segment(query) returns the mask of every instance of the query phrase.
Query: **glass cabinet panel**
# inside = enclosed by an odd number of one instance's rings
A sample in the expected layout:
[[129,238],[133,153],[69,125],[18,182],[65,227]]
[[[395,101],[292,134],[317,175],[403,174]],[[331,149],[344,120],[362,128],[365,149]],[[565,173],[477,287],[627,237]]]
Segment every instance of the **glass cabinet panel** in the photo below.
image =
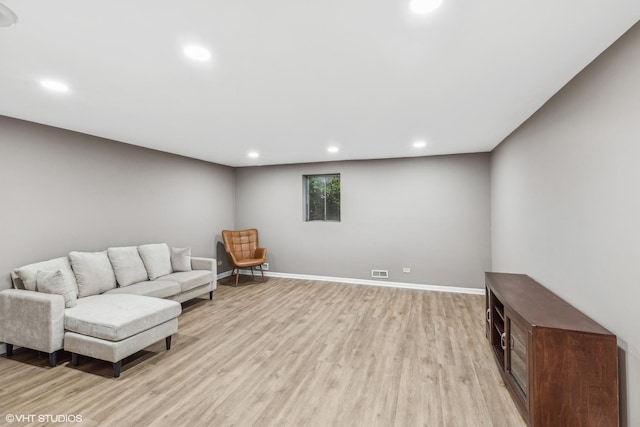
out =
[[518,386],[522,394],[526,399],[527,383],[527,332],[525,330],[509,319],[509,357],[508,359],[510,362],[508,370],[515,382]]

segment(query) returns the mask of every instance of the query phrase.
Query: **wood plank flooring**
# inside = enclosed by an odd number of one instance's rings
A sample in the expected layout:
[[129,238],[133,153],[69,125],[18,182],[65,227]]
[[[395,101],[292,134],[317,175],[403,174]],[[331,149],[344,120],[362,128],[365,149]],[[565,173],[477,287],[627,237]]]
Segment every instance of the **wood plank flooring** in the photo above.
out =
[[83,358],[79,367],[71,366],[69,355],[62,353],[59,366],[49,369],[47,355],[26,349],[15,349],[13,358],[0,357],[0,426],[8,415],[72,414],[83,416],[81,426],[494,426],[516,427],[525,425],[504,386],[484,336],[484,297],[480,296],[300,280],[269,278],[265,283],[253,282],[237,287],[219,286],[212,301],[202,298],[185,304],[170,351],[164,351],[164,340],[125,360],[120,379],[113,379],[110,363]]

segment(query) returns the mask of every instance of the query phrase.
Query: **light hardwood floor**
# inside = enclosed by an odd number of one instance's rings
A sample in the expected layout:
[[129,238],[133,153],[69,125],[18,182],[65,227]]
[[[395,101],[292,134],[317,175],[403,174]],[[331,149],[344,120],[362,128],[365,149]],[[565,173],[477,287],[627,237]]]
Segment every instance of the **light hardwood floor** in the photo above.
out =
[[64,353],[59,367],[49,368],[47,355],[24,349],[15,350],[13,358],[0,357],[0,425],[7,415],[72,414],[83,416],[82,426],[272,426],[525,426],[504,385],[484,337],[484,297],[480,296],[311,281],[269,278],[265,283],[249,282],[239,287],[219,286],[212,301],[200,299],[185,304],[171,350],[164,351],[164,340],[125,360],[120,379],[112,379],[112,364],[83,358],[80,366],[72,368],[69,355]]

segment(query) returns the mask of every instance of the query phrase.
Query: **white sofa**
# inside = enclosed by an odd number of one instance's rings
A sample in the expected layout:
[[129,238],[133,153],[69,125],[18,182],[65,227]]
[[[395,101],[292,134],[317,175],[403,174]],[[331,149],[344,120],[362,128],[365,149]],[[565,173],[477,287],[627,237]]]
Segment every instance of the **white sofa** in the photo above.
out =
[[[180,303],[208,293],[211,300],[216,286],[217,267],[215,259],[191,257],[189,248],[171,248],[163,243],[137,246],[110,248],[101,252],[71,252],[68,256],[28,265],[13,270],[11,276],[14,288],[0,291],[0,342],[7,343],[7,356],[11,356],[14,345],[48,353],[51,367],[57,364],[57,351],[64,348],[74,353],[73,363],[77,364],[77,353],[114,362],[114,376],[118,376],[121,359],[165,337],[169,348],[171,334],[177,330],[177,318],[181,311]],[[71,350],[65,344],[65,335],[68,339]]]

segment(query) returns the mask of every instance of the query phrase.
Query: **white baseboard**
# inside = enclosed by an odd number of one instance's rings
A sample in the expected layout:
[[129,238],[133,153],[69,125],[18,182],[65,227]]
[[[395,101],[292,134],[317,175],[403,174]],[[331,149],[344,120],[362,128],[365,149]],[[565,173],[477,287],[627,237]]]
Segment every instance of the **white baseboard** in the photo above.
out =
[[222,273],[217,274],[217,278],[218,280],[231,276],[231,271],[227,271]]
[[[341,283],[398,288],[443,292],[458,293],[480,295],[485,295],[485,288],[473,288],[432,285],[397,282],[364,279],[346,278],[327,276],[321,276],[286,273],[281,273],[269,271],[265,271],[264,274],[267,277],[290,278],[295,279],[323,281]],[[231,274],[231,270],[217,275],[218,279],[229,277]],[[251,270],[241,270],[241,274],[251,274]]]

